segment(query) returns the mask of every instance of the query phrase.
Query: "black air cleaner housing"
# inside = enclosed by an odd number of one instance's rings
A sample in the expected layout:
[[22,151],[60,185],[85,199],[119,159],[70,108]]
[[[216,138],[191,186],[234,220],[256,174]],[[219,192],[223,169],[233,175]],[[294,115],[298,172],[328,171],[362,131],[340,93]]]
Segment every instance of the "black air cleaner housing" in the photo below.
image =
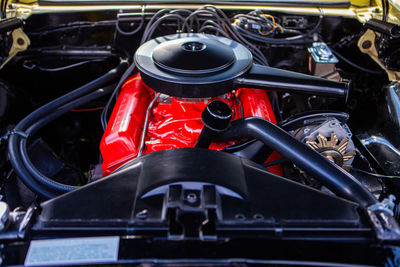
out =
[[176,97],[193,98],[201,98],[219,96],[238,88],[253,88],[267,90],[316,95],[347,99],[350,84],[337,82],[317,77],[260,65],[254,64],[251,52],[243,45],[230,39],[207,34],[189,33],[182,33],[155,38],[145,43],[137,50],[134,58],[136,66],[139,68],[143,82],[155,91]]
[[252,56],[249,50],[242,45],[232,40],[226,38],[205,34],[176,34],[157,38],[149,41],[142,45],[137,51],[135,55],[135,62],[141,73],[143,81],[150,87],[156,91],[173,96],[194,98],[218,96],[233,90],[233,80],[243,74],[252,67]]

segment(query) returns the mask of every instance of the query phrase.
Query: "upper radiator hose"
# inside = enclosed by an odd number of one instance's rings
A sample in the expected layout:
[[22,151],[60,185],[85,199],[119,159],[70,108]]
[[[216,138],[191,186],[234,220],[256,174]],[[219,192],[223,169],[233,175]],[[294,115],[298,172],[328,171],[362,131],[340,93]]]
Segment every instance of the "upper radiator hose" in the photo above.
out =
[[318,180],[334,193],[339,196],[357,203],[366,208],[379,202],[358,180],[342,169],[337,167],[324,157],[309,147],[300,142],[285,131],[269,121],[259,118],[251,117],[233,121],[231,125],[226,131],[219,133],[218,137],[218,141],[224,141],[237,140],[245,138],[252,138],[260,140],[266,145],[279,153],[284,157],[290,160],[308,174]]

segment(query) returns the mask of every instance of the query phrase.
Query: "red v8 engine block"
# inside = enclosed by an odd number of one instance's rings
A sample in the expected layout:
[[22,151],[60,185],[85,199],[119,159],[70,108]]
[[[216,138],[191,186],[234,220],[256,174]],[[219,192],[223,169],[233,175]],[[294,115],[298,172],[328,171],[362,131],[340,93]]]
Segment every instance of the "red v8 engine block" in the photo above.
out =
[[[108,175],[128,161],[149,153],[169,149],[194,148],[197,141],[202,145],[195,146],[216,150],[223,150],[242,155],[233,151],[240,145],[242,141],[213,143],[205,145],[201,143],[208,130],[215,131],[208,124],[203,131],[202,113],[207,106],[207,115],[209,111],[207,105],[215,100],[229,110],[231,120],[247,117],[258,117],[276,123],[267,90],[276,90],[280,88],[293,93],[305,92],[313,94],[317,91],[327,96],[336,95],[347,96],[347,85],[311,76],[254,64],[251,52],[244,46],[230,39],[214,35],[193,33],[183,33],[174,35],[162,36],[142,44],[136,51],[134,57],[134,63],[140,72],[128,79],[122,87],[102,140],[101,145],[103,175]],[[261,163],[269,155],[267,162],[281,157],[274,151],[271,155],[267,153],[257,162]],[[282,175],[281,165],[275,165],[267,168],[272,172]],[[259,153],[264,153],[260,147]]]
[[[140,150],[142,134],[145,130],[142,155],[162,150],[181,148],[193,148],[204,125],[201,119],[201,114],[209,102],[216,99],[223,101],[229,105],[233,111],[232,120],[238,119],[242,117],[260,117],[275,123],[276,122],[267,93],[262,90],[243,88],[230,92],[218,97],[200,98],[178,98],[161,94],[155,103],[148,109],[155,96],[155,92],[143,83],[140,74],[136,74],[126,81],[121,90],[100,145],[103,161],[102,165],[103,175],[107,175],[126,162],[137,157]],[[223,143],[212,143],[209,149],[220,150],[235,143],[225,142]],[[281,174],[280,166],[272,166],[269,170],[277,174]],[[273,153],[267,161],[276,159],[279,155]],[[148,120],[146,129],[146,116],[148,112]]]
[[[215,100],[223,101],[232,111],[232,120],[244,117],[259,117],[276,123],[273,111],[266,90],[285,89],[296,93],[305,92],[314,94],[317,90],[327,96],[336,95],[347,96],[347,84],[335,82],[307,75],[277,69],[253,63],[253,56],[246,47],[230,39],[214,35],[191,33],[182,33],[173,35],[162,36],[142,44],[135,52],[134,63],[140,72],[128,79],[122,88],[109,121],[100,146],[103,159],[102,167],[103,175],[107,175],[128,161],[142,155],[162,150],[184,148],[193,148],[198,140],[204,126],[201,115],[209,102]],[[207,148],[215,150],[222,150],[232,145],[241,145],[237,142],[211,143]],[[267,168],[278,175],[282,173],[280,164]],[[270,161],[281,157],[273,152],[266,161]]]

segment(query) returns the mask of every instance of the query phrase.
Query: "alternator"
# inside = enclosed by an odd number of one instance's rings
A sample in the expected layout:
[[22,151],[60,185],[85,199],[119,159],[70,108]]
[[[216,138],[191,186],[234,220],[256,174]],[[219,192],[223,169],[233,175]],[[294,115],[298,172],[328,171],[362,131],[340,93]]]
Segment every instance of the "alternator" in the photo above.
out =
[[349,170],[356,154],[354,145],[351,139],[352,133],[346,124],[342,124],[336,118],[328,118],[324,123],[317,125],[311,125],[299,129],[294,133],[295,137],[305,143],[325,157],[344,169]]

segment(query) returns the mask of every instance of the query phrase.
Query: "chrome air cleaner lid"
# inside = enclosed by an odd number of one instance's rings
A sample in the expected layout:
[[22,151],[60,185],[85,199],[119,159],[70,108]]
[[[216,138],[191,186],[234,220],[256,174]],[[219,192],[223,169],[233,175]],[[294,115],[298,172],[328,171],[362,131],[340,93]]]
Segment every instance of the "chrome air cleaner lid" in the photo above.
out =
[[156,91],[176,97],[196,98],[217,96],[233,90],[233,80],[243,74],[251,68],[252,64],[252,56],[249,50],[241,44],[229,39],[206,34],[189,34],[185,33],[160,37],[149,41],[142,45],[137,51],[135,55],[135,64],[139,69],[144,83]]

